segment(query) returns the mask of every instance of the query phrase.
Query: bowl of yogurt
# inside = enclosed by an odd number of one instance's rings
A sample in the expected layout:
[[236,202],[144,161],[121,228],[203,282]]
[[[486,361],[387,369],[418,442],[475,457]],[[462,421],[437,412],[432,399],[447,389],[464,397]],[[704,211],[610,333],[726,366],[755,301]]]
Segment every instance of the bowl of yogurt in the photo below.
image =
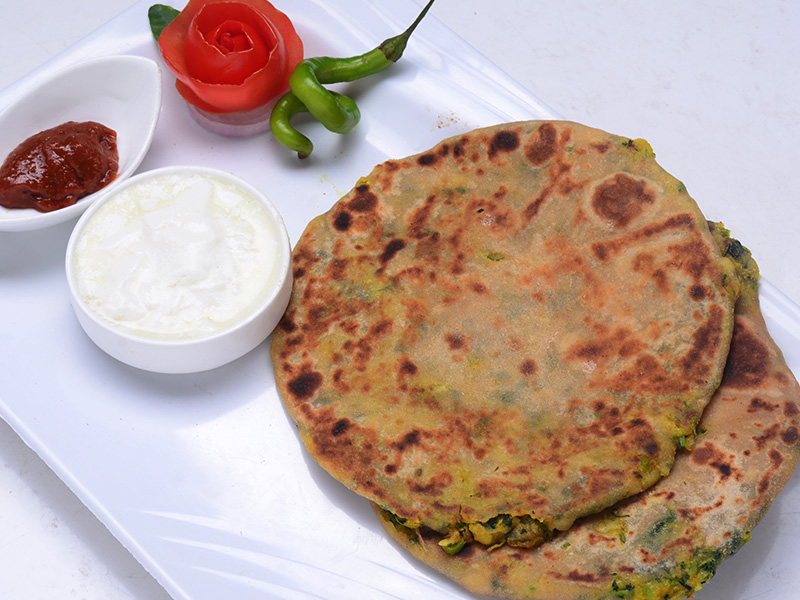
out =
[[75,225],[66,250],[66,275],[73,308],[81,326],[98,347],[119,361],[144,370],[165,373],[189,373],[213,369],[237,359],[261,344],[275,328],[288,304],[292,283],[290,242],[282,217],[264,193],[241,179],[220,170],[194,166],[163,167],[138,174],[92,205]]

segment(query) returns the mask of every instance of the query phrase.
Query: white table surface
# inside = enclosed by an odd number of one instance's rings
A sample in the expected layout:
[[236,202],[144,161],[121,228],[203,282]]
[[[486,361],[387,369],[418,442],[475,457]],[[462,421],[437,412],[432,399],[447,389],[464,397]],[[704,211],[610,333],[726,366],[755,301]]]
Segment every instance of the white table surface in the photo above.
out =
[[[800,227],[800,36],[800,4],[794,0],[726,0],[651,2],[631,0],[532,2],[525,0],[439,0],[430,12],[534,93],[560,115],[622,135],[645,138],[653,145],[661,164],[682,180],[710,218],[723,221],[754,253],[763,275],[793,300],[800,303],[800,287],[795,253],[795,233]],[[0,599],[168,599],[168,595],[32,451],[0,419]],[[20,78],[133,4],[134,0],[30,0],[0,5],[0,20],[4,25],[0,43],[0,90]]]

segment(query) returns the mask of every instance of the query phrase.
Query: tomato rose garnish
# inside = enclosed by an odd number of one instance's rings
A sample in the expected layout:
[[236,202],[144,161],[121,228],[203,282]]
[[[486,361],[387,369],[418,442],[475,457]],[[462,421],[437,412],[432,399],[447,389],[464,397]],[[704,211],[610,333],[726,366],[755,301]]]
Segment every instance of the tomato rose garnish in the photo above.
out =
[[158,38],[158,44],[163,60],[176,77],[176,88],[186,102],[208,113],[227,113],[249,111],[264,105],[287,89],[289,77],[296,66],[303,58],[303,45],[289,18],[266,0],[242,0],[215,2],[203,0],[190,0],[184,9],[163,30]]

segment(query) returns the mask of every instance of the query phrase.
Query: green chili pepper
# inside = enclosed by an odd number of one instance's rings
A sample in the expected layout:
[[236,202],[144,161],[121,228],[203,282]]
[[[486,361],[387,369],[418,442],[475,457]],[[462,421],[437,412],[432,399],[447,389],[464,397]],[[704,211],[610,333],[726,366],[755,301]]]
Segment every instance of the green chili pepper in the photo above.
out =
[[[290,121],[293,116],[302,112],[310,112],[305,104],[292,92],[288,92],[277,102],[270,115],[270,126],[274,136],[286,147],[296,152],[299,158],[305,158],[313,151],[313,144],[310,139],[292,126]],[[356,104],[351,98],[335,92],[326,92],[338,106],[340,111],[346,115],[344,126],[349,126],[349,129],[333,129],[327,125],[328,129],[340,133],[345,133],[351,130],[357,123],[360,117],[360,112]]]
[[398,60],[402,55],[413,31],[428,11],[435,0],[430,0],[409,28],[400,35],[387,39],[376,48],[364,54],[348,58],[318,57],[306,59],[297,66],[290,77],[289,83],[291,91],[284,95],[276,104],[270,116],[270,124],[273,135],[281,144],[297,152],[299,158],[306,158],[314,148],[311,141],[290,124],[291,118],[301,112],[309,112],[329,130],[336,133],[349,133],[360,121],[360,112],[355,102],[348,97],[326,89],[323,85],[352,81],[372,75],[383,70]]

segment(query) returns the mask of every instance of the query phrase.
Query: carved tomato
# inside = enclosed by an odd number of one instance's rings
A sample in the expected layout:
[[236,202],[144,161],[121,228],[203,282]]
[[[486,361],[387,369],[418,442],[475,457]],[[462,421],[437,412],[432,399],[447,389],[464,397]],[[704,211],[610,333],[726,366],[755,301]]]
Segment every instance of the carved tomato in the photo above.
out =
[[303,45],[289,18],[265,0],[244,0],[213,2],[202,0],[191,0],[172,22],[164,28],[158,39],[158,45],[165,63],[176,76],[176,88],[185,101],[204,111],[211,113],[224,113],[248,111],[264,105],[287,89],[289,76],[303,57]]

